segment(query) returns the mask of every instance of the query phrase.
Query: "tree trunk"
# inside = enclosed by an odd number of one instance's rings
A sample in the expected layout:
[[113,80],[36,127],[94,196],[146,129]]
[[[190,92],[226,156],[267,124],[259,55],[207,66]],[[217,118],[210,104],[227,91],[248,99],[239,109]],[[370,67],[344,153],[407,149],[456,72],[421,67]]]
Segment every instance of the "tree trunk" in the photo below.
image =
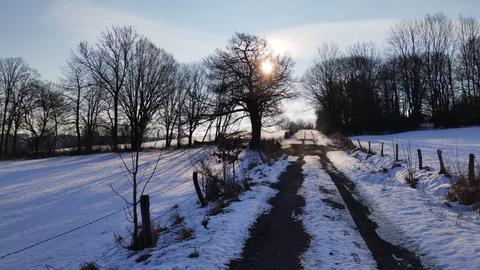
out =
[[261,136],[261,126],[262,128],[261,121],[261,117],[259,113],[255,111],[254,112],[250,112],[251,128],[251,135],[250,148],[253,149],[258,149],[260,148]]
[[177,130],[177,149],[180,148],[181,148],[181,128],[180,117],[179,120]]
[[75,125],[77,137],[77,152],[80,153],[81,151],[81,138],[80,125],[79,121],[80,121],[79,105],[79,101],[77,99],[77,105],[75,119]]
[[114,97],[114,122],[113,124],[111,136],[112,136],[112,147],[114,151],[117,151],[118,149],[118,137],[117,139],[118,131],[118,97]]
[[18,132],[18,128],[15,128],[14,131],[13,135],[12,140],[11,155],[14,157],[16,157],[17,142]]
[[191,147],[192,147],[193,140],[192,142],[193,135],[193,132],[189,132],[188,141],[188,146]]

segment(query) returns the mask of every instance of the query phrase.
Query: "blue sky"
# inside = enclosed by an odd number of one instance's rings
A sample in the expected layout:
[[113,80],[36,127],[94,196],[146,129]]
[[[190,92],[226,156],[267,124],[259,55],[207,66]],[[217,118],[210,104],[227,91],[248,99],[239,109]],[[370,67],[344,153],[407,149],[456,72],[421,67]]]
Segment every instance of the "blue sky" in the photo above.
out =
[[82,1],[0,0],[0,57],[21,56],[46,79],[56,80],[61,73],[61,69],[70,51],[82,40],[94,42],[105,28],[111,25],[120,24],[134,25],[138,31],[148,36],[159,46],[170,52],[181,62],[199,61],[218,47],[223,47],[235,31],[256,33],[270,40],[277,51],[283,53],[290,53],[297,63],[296,70],[297,75],[301,75],[315,57],[318,46],[326,42],[333,42],[344,48],[358,41],[374,41],[380,49],[392,24],[399,20],[411,18],[420,18],[428,13],[443,12],[455,20],[459,15],[480,17],[480,0],[405,0],[401,1],[357,0],[318,1],[308,0],[291,1],[249,0],[239,1],[201,0],[154,1],[112,0],[98,1],[88,0]]

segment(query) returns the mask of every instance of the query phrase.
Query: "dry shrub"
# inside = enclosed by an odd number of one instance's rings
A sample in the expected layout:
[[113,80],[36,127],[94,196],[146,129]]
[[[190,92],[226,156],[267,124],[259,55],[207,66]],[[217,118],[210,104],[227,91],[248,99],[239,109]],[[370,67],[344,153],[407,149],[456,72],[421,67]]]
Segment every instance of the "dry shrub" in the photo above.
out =
[[406,148],[403,148],[404,153],[406,157],[406,165],[407,169],[406,174],[407,174],[405,178],[406,183],[410,184],[413,187],[411,188],[416,188],[418,181],[414,176],[415,169],[413,161],[413,157],[411,152],[411,148],[409,144],[408,144]]
[[200,256],[200,255],[196,248],[194,248],[194,251],[188,255],[188,258],[196,258]]
[[239,155],[244,148],[244,144],[242,138],[230,137],[223,137],[218,140],[215,148],[212,152],[211,156],[200,159],[196,165],[196,170],[201,176],[201,184],[203,192],[207,201],[212,202],[216,201],[221,198],[230,198],[234,197],[243,190],[242,181],[237,181],[236,165],[239,161]]
[[95,262],[87,262],[83,263],[80,267],[80,270],[99,270],[99,268]]
[[[146,245],[146,243],[144,243],[143,236],[144,233],[141,226],[140,225],[138,236],[136,241],[133,240],[127,248],[131,250],[137,251],[142,250],[149,247],[153,247],[156,246],[157,241],[161,234],[163,232],[167,230],[167,228],[159,226],[153,223],[152,222],[150,229],[151,240],[152,239],[151,245]],[[183,217],[180,217],[182,220],[183,222]]]
[[213,161],[209,158],[205,158],[200,160],[196,165],[196,170],[202,178],[200,182],[202,190],[205,195],[205,199],[208,201],[215,201],[219,198],[220,194],[219,182],[221,178],[220,172],[214,167]]
[[216,167],[214,162],[208,159],[202,159],[197,165],[197,170],[201,176],[200,185],[201,183],[202,190],[205,195],[205,199],[210,202],[214,202],[222,198],[227,199],[236,197],[238,194],[247,188],[244,181],[238,181],[234,176],[229,170],[224,170],[223,164],[220,169]]
[[223,212],[223,210],[227,205],[224,200],[217,200],[214,205],[209,209],[208,213],[210,216],[214,216],[218,214]]
[[184,241],[182,240],[187,240],[193,237],[193,230],[190,228],[186,227],[182,227],[179,232],[178,239]]
[[331,133],[330,137],[334,142],[336,146],[342,149],[348,150],[352,150],[355,149],[355,146],[351,140],[340,132],[336,132],[332,134]]
[[418,184],[418,179],[413,176],[413,174],[409,173],[407,173],[407,176],[405,178],[405,182],[409,184],[412,188],[416,188],[417,182]]
[[172,226],[178,225],[182,223],[183,223],[184,219],[185,218],[181,216],[178,211],[174,213],[172,217]]
[[[456,177],[455,182],[451,186],[447,198],[450,201],[457,201],[462,204],[468,205],[477,204],[477,206],[480,202],[480,187],[471,183],[465,175],[461,174]],[[479,183],[480,181],[480,176],[477,176],[474,182]]]

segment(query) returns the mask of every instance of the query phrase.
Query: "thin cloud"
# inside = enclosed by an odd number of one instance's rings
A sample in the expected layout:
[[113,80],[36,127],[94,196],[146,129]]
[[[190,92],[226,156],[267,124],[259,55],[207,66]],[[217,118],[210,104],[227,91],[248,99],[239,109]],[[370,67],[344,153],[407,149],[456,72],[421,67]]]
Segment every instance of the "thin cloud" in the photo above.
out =
[[391,27],[396,21],[384,19],[377,19],[373,20],[351,21],[318,23],[303,25],[277,30],[264,34],[271,42],[274,49],[289,53],[295,58],[300,59],[313,59],[316,55],[318,47],[324,43],[335,43],[341,48],[346,48],[357,42],[372,42],[379,45],[384,43],[387,34]]
[[162,21],[140,16],[133,13],[113,8],[107,8],[99,5],[92,1],[51,1],[48,11],[42,18],[43,22],[58,27],[64,32],[70,35],[72,43],[76,43],[82,40],[95,41],[103,30],[112,25],[132,25],[141,33],[145,35],[159,46],[174,54],[177,59],[182,62],[187,62],[198,61],[212,52],[216,48],[224,45],[228,37],[201,32],[171,24]]

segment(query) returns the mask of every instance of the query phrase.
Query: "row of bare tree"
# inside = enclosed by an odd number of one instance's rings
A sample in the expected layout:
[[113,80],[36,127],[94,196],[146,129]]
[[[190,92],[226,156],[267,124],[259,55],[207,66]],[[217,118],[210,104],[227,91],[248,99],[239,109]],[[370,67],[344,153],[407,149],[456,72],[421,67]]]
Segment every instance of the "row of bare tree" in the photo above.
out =
[[437,127],[445,127],[480,124],[480,25],[476,19],[460,17],[458,21],[453,22],[442,14],[433,14],[419,20],[409,20],[400,22],[393,27],[388,37],[388,44],[383,57],[372,43],[356,44],[343,53],[331,45],[325,45],[320,51],[320,55],[313,67],[308,70],[304,77],[304,85],[308,95],[318,108],[318,126],[329,132],[337,130],[351,133],[374,132],[389,130],[414,128],[425,122],[433,123]]
[[[1,93],[0,104],[0,157],[5,157],[17,154],[17,146],[28,144],[33,153],[38,153],[42,148],[46,151],[53,151],[56,145],[56,141],[60,126],[64,120],[66,109],[62,93],[56,89],[52,83],[41,81],[37,72],[32,69],[20,58],[6,58],[0,60],[0,87]],[[25,132],[29,133],[28,140]]]
[[[218,50],[201,63],[193,64],[178,64],[172,55],[159,48],[146,37],[138,33],[133,27],[109,27],[95,43],[81,42],[68,59],[61,79],[56,83],[42,81],[38,74],[20,58],[0,59],[0,154],[2,158],[18,156],[17,146],[21,146],[23,154],[51,153],[59,148],[58,137],[75,139],[74,148],[79,152],[91,152],[94,144],[107,143],[116,151],[120,143],[119,138],[128,138],[128,143],[133,150],[139,150],[145,137],[149,136],[164,137],[166,147],[170,147],[172,140],[176,137],[180,146],[180,137],[188,137],[188,146],[193,145],[193,135],[201,126],[206,128],[203,138],[212,131],[216,138],[238,124],[245,117],[250,117],[252,128],[252,148],[258,148],[260,144],[261,129],[264,119],[277,115],[280,111],[280,100],[292,96],[291,86],[293,62],[290,57],[274,55],[269,45],[265,39],[249,34],[236,34],[224,50]],[[268,72],[262,71],[261,66],[267,62],[271,67]]]

